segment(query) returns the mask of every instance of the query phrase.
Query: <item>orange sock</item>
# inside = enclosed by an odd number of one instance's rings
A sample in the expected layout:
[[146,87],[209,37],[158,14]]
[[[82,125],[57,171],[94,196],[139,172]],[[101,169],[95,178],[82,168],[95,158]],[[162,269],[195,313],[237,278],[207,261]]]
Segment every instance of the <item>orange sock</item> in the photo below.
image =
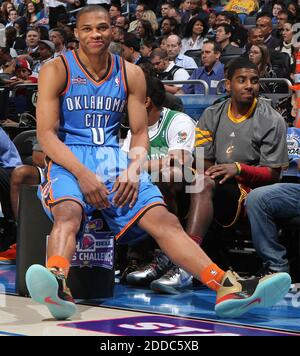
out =
[[68,276],[68,274],[70,266],[70,262],[65,258],[61,256],[53,256],[49,258],[47,262],[47,268],[53,268],[55,267],[61,269],[66,277]]
[[216,264],[212,264],[207,267],[203,270],[201,271],[200,276],[202,283],[209,287],[211,289],[217,292],[221,285],[221,283],[225,274],[225,272],[219,268]]

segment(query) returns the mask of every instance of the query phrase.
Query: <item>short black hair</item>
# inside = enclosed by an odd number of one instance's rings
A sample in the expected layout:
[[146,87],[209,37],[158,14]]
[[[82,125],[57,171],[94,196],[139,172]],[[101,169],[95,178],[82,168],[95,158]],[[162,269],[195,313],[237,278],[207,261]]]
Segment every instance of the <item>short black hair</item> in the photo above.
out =
[[232,35],[233,31],[233,30],[232,26],[226,23],[221,23],[217,25],[216,28],[217,30],[219,27],[223,27],[224,28],[225,34],[231,33]]
[[139,52],[140,50],[140,42],[139,40],[134,33],[128,32],[124,34],[124,39],[123,43],[125,46],[129,48],[133,48],[136,52]]
[[202,43],[205,44],[211,44],[213,45],[213,49],[214,53],[221,53],[222,51],[221,45],[215,41],[210,39],[208,40],[206,40]]
[[256,65],[247,58],[239,57],[239,58],[232,60],[228,69],[227,77],[230,81],[232,79],[236,71],[240,69],[252,69],[258,72],[258,69]]
[[77,13],[76,18],[76,23],[78,23],[81,16],[84,14],[92,12],[100,12],[105,13],[110,19],[109,13],[104,7],[97,5],[88,5],[84,7]]
[[266,12],[261,12],[257,14],[256,18],[256,22],[259,18],[266,17],[267,17],[272,20],[272,14],[270,12],[264,11]]
[[147,97],[149,97],[154,105],[158,108],[162,108],[166,95],[165,89],[163,83],[158,78],[154,77],[148,77],[147,80]]

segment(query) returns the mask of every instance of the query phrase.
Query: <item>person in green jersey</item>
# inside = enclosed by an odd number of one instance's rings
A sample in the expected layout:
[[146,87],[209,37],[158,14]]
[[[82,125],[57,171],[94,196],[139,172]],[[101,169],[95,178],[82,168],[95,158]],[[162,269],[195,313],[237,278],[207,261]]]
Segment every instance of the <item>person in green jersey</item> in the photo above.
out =
[[[148,154],[148,160],[144,166],[145,170],[150,174],[154,183],[158,185],[170,210],[176,214],[178,212],[176,198],[177,191],[184,189],[185,183],[182,166],[192,166],[192,154],[194,149],[195,137],[195,121],[187,115],[181,112],[171,110],[162,106],[165,98],[165,88],[159,79],[151,77],[147,81],[147,93],[146,106],[148,113],[148,131],[150,143]],[[180,268],[172,264],[165,254],[159,250],[155,250],[154,255],[154,261],[149,262],[158,267],[150,270],[147,264],[141,268],[137,268],[134,261],[134,266],[127,270],[128,273],[126,277],[127,282],[131,284],[148,285],[157,291],[161,291],[169,293],[175,293],[192,285],[192,276]],[[148,245],[144,242],[140,248],[131,248],[130,255],[140,259],[139,254],[145,255],[145,250]],[[131,136],[130,130],[123,144],[123,150],[129,151]],[[147,272],[151,271],[150,276]],[[133,269],[132,273],[129,269]]]

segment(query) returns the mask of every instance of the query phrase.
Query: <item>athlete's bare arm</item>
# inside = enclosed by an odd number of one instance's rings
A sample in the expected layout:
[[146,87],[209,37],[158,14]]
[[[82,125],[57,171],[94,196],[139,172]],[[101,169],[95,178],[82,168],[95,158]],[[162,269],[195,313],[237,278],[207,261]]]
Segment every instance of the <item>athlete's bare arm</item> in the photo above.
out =
[[66,82],[66,71],[63,63],[61,59],[57,58],[44,65],[39,76],[39,83],[37,107],[37,136],[42,149],[49,158],[69,171],[77,178],[81,189],[85,196],[87,202],[97,208],[110,206],[107,199],[109,192],[102,183],[100,183],[95,174],[85,167],[75,156],[63,142],[59,140],[57,133],[59,125],[60,113],[60,95],[65,88]]
[[128,84],[128,112],[130,128],[132,136],[131,141],[129,156],[131,163],[127,171],[123,173],[117,181],[114,186],[113,192],[116,191],[116,193],[113,201],[115,205],[122,207],[128,203],[130,203],[130,208],[134,205],[138,196],[138,178],[142,167],[147,158],[147,154],[149,146],[148,127],[148,119],[145,105],[146,95],[146,84],[144,74],[140,68],[130,63],[126,62],[126,68]]

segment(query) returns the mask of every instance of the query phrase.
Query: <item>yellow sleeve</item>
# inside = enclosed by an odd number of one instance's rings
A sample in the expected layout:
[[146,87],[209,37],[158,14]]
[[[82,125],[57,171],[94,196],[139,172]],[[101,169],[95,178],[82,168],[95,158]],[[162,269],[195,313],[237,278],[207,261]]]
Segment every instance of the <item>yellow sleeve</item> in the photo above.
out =
[[229,11],[231,11],[232,7],[235,5],[236,1],[234,0],[233,0],[229,1],[229,2],[224,8],[224,10]]

